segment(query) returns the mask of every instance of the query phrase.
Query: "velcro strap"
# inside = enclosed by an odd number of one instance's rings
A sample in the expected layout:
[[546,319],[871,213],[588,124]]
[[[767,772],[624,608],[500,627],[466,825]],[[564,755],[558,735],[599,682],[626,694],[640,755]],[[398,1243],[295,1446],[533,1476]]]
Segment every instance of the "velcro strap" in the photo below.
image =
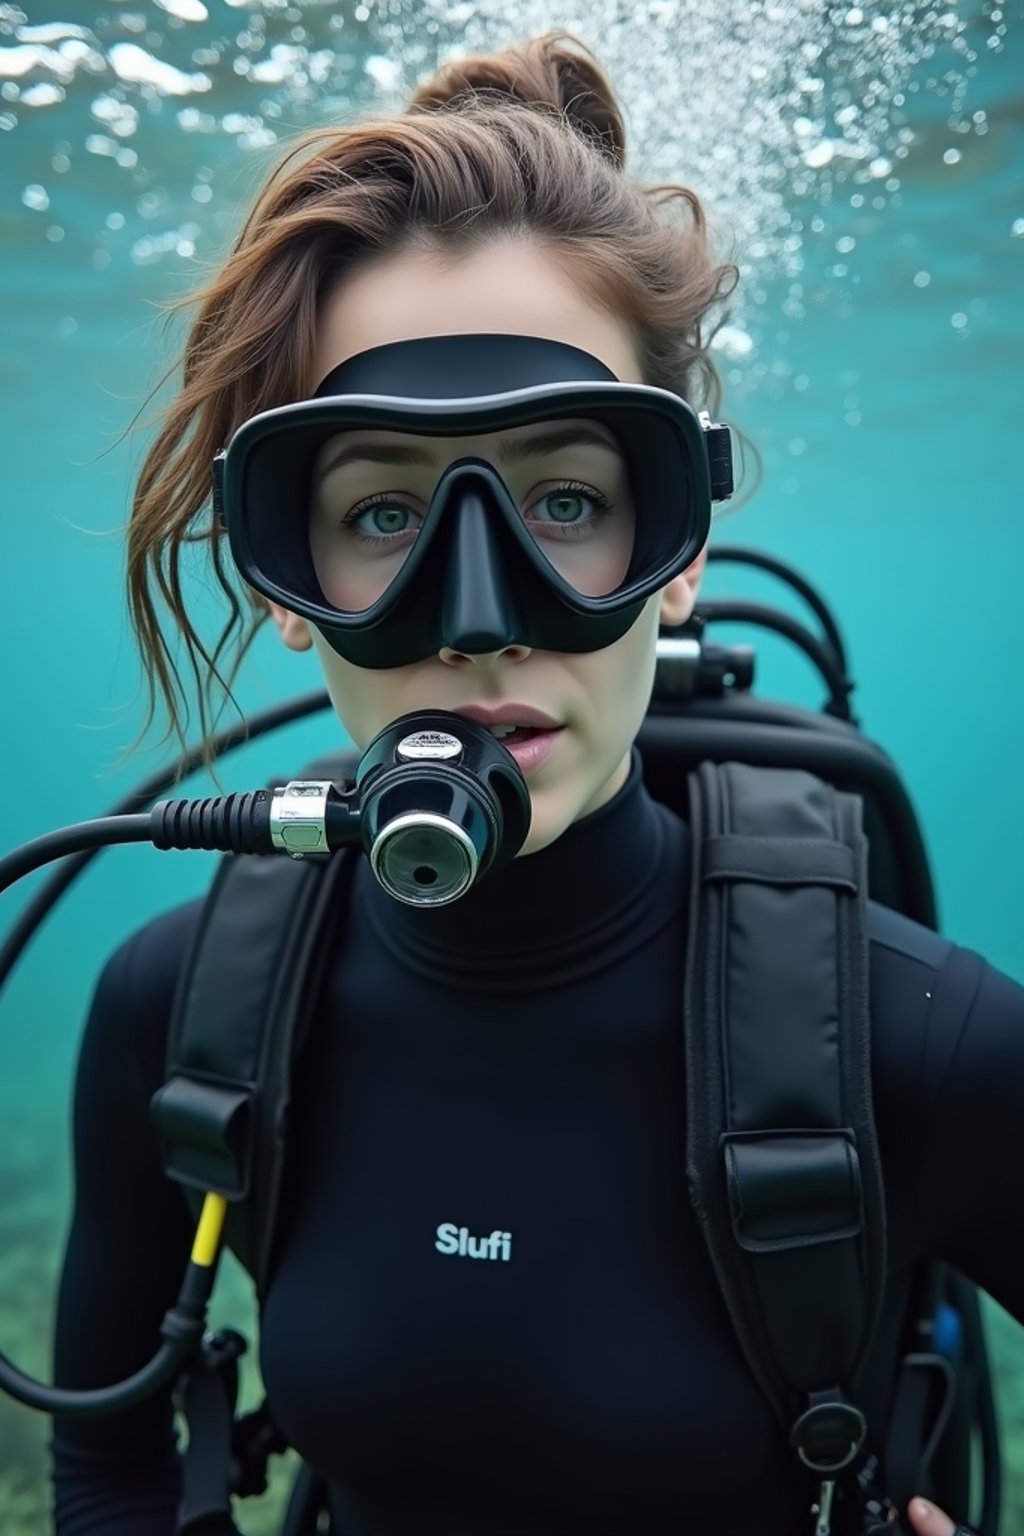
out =
[[773,885],[804,884],[840,886],[852,892],[857,891],[856,862],[853,850],[847,845],[823,839],[785,839],[732,834],[709,837],[705,845],[705,880],[748,879]]
[[769,1252],[850,1238],[860,1232],[862,1218],[859,1173],[853,1139],[844,1133],[776,1132],[724,1135],[723,1140],[734,1232],[741,1247],[752,1252]]

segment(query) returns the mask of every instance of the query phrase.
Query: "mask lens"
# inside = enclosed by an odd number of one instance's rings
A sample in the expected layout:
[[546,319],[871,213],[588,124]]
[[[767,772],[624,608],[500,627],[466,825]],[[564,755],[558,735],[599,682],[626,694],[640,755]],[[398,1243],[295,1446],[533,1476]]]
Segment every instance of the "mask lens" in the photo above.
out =
[[524,524],[538,550],[553,570],[582,596],[601,597],[615,592],[623,583],[631,565],[635,533],[635,517],[628,485],[614,482],[615,492],[611,495],[597,483],[602,477],[595,475],[589,483],[571,479],[544,490],[524,513]]
[[353,614],[366,610],[383,598],[414,551],[441,476],[454,461],[468,457],[484,459],[498,471],[518,512],[521,527],[545,562],[582,596],[601,597],[614,593],[626,580],[634,553],[636,517],[627,462],[612,431],[594,421],[546,422],[497,434],[437,439],[384,430],[344,432],[329,440],[317,454],[310,485],[310,547],[317,578],[329,603],[340,612]]
[[329,603],[339,612],[358,613],[376,604],[396,579],[412,551],[422,524],[437,471],[429,443],[416,447],[406,433],[376,431],[343,433],[329,440],[316,456],[310,486],[310,546],[317,578]]

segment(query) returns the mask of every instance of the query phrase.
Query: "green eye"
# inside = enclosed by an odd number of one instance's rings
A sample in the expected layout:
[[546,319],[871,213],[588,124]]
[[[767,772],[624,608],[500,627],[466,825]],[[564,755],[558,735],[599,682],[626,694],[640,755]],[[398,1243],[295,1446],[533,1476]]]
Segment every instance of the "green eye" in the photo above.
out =
[[347,531],[354,540],[366,546],[378,545],[382,549],[390,542],[406,534],[418,531],[418,522],[423,520],[421,514],[385,492],[376,497],[360,503],[341,519],[340,526]]
[[405,531],[409,516],[409,509],[397,504],[382,504],[371,508],[362,516],[369,517],[373,531],[383,535],[391,535]]
[[557,528],[569,534],[581,536],[593,533],[602,518],[612,510],[612,504],[603,493],[581,482],[564,482],[541,495],[527,514],[539,532],[551,534]]
[[552,521],[560,523],[572,522],[582,516],[584,512],[584,498],[577,494],[563,493],[550,494],[545,500]]

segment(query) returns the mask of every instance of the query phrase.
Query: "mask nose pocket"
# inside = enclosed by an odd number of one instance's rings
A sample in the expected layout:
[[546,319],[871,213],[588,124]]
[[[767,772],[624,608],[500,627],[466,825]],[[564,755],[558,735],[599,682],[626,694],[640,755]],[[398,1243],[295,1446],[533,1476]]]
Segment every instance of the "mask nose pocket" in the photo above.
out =
[[443,573],[442,602],[442,643],[456,650],[479,654],[497,651],[515,642],[518,633],[510,590],[512,579],[509,564],[514,546],[496,507],[489,506],[479,487],[468,484],[458,496],[458,504],[446,510],[456,522]]

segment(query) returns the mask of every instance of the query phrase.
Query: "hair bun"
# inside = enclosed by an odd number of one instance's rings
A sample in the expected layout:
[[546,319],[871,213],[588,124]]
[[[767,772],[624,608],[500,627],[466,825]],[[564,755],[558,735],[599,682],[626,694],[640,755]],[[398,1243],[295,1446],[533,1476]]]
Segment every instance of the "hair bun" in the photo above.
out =
[[409,112],[460,109],[478,100],[512,100],[532,108],[560,114],[578,134],[592,144],[620,169],[624,167],[626,151],[625,127],[611,83],[588,48],[570,33],[554,31],[493,54],[467,57],[449,62],[430,80],[419,87],[409,103]]

